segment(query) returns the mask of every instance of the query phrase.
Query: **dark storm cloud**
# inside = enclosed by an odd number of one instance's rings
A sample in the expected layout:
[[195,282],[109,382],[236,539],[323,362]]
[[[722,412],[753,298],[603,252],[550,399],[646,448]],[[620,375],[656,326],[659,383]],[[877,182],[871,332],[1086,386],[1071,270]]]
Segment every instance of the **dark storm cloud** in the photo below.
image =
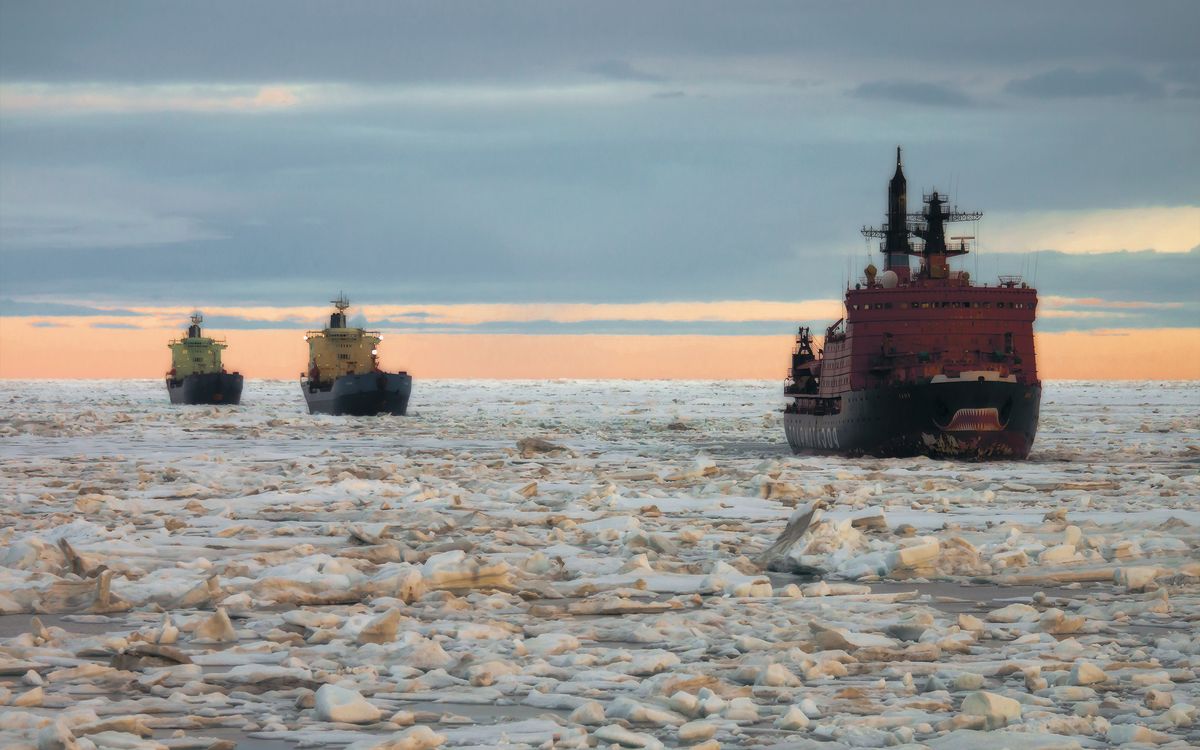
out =
[[956,88],[937,83],[914,81],[888,80],[866,82],[855,88],[852,92],[854,96],[861,98],[940,106],[968,106],[973,103],[968,96]]
[[1037,74],[1030,77],[1010,81],[1005,87],[1008,92],[1024,96],[1044,98],[1067,98],[1109,96],[1127,96],[1156,97],[1164,95],[1164,87],[1160,82],[1152,80],[1140,71],[1128,68],[1107,68],[1096,70],[1079,70],[1063,67]]

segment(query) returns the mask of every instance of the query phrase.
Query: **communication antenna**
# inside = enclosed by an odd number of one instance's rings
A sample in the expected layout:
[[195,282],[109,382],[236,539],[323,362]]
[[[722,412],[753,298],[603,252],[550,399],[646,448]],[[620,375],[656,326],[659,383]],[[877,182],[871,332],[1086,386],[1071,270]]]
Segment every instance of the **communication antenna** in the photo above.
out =
[[339,290],[337,298],[330,301],[340,313],[345,311],[350,305],[350,301],[343,292]]
[[974,232],[976,236],[976,250],[974,260],[974,267],[975,277],[978,278],[979,270],[979,259],[983,244],[980,228],[981,230],[980,220],[976,219],[974,222]]

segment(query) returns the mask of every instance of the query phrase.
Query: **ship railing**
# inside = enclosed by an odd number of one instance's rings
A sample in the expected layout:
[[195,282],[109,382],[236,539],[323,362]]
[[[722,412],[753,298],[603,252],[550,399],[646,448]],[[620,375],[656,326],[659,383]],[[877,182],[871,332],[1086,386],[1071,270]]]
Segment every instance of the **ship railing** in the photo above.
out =
[[[348,333],[357,332],[353,335],[361,335],[378,337],[382,337],[382,331],[351,328],[346,328],[342,329],[332,329],[339,331],[344,331]],[[325,336],[329,333],[327,329],[311,330],[305,332],[306,338]]]
[[809,414],[816,416],[821,416],[841,413],[841,397],[820,396],[813,394],[786,394],[793,398],[794,413]]

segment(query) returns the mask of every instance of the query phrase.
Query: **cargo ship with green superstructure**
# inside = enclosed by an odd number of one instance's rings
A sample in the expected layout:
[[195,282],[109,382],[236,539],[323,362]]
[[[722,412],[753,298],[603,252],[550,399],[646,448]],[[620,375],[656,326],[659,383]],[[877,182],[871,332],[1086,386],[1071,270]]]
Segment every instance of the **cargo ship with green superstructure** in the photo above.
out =
[[239,404],[243,386],[243,376],[237,372],[226,372],[222,362],[222,351],[227,348],[227,342],[204,336],[201,327],[204,318],[200,312],[191,314],[187,335],[168,344],[172,355],[172,367],[166,374],[166,384],[172,404]]

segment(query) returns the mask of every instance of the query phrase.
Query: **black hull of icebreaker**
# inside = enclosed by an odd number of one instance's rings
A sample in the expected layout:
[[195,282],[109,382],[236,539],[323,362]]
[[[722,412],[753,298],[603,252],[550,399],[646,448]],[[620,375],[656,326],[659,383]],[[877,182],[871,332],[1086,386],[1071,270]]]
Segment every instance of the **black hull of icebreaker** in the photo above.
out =
[[983,379],[963,382],[933,382],[916,385],[901,385],[846,392],[835,398],[797,398],[784,413],[786,437],[794,453],[830,453],[854,456],[901,457],[922,455],[969,460],[1026,459],[1034,441],[1039,417],[1041,386]]
[[201,404],[211,405],[228,404],[235,405],[239,404],[243,386],[243,376],[237,373],[191,374],[178,381],[168,376],[166,383],[171,403],[196,405]]
[[369,373],[340,376],[330,384],[319,384],[303,379],[301,385],[310,413],[317,414],[364,416],[386,414],[405,416],[412,385],[412,378],[406,373],[391,373],[373,372]]

